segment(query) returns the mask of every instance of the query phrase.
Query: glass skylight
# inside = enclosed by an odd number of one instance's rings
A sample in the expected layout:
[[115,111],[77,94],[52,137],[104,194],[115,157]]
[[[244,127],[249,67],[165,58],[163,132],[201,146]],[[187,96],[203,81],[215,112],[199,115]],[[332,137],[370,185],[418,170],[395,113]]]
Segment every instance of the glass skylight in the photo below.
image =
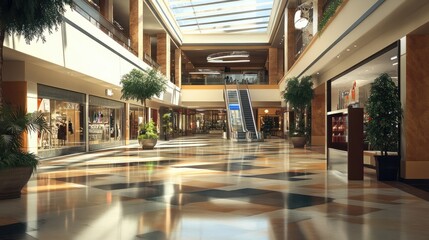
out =
[[215,33],[230,33],[253,32],[258,32],[262,33],[266,32],[268,26],[273,5],[273,0],[166,0],[167,5],[169,5],[181,29],[184,34]]

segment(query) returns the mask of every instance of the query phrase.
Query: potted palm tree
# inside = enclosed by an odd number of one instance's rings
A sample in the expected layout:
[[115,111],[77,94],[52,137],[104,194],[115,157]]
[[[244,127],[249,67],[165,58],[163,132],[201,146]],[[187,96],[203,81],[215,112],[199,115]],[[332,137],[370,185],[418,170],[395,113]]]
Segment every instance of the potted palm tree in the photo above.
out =
[[400,154],[388,155],[388,152],[394,152],[399,153],[399,127],[402,116],[402,111],[398,88],[387,73],[383,73],[372,83],[369,98],[366,104],[366,109],[368,117],[368,120],[366,128],[366,135],[371,147],[376,150],[380,151],[380,155],[375,155],[377,174],[378,180],[396,180],[399,172]]
[[295,114],[295,119],[294,123],[290,127],[290,136],[292,143],[295,148],[300,148],[304,147],[306,143],[309,138],[309,126],[310,120],[306,118],[306,114],[311,106],[311,102],[314,96],[313,89],[313,84],[311,76],[305,76],[300,79],[293,77],[287,80],[285,91],[283,97],[286,102],[289,103]]
[[142,149],[153,149],[155,146],[159,137],[156,127],[152,119],[150,119],[148,123],[141,123],[140,126],[138,139],[142,147]]
[[5,104],[0,109],[0,199],[20,198],[21,194],[21,189],[25,186],[38,163],[38,161],[35,154],[26,152],[23,148],[24,133],[30,133],[36,131],[50,131],[47,122],[42,113],[26,113],[23,109],[17,108],[13,108]]

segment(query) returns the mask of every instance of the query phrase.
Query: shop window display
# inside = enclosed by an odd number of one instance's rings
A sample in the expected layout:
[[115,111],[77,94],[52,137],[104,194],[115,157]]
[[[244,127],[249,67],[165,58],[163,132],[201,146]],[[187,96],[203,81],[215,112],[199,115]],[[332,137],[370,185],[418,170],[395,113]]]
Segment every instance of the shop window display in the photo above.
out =
[[124,105],[123,103],[91,96],[90,99],[89,113],[88,126],[88,137],[90,145],[99,144],[120,142],[123,138],[123,127]]
[[49,125],[51,132],[40,132],[38,136],[38,145],[39,151],[56,148],[60,148],[76,146],[85,146],[83,126],[83,118],[84,108],[83,104],[65,101],[56,100],[43,98],[39,98],[38,103],[38,111],[43,113]]

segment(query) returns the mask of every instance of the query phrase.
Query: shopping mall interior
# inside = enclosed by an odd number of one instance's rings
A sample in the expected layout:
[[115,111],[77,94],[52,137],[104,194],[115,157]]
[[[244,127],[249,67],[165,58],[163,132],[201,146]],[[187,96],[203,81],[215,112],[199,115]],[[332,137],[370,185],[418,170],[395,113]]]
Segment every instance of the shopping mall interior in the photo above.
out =
[[[39,164],[22,190],[20,198],[0,200],[0,239],[349,239],[429,239],[426,217],[429,207],[429,140],[429,23],[429,1],[425,0],[82,0],[73,0],[73,6],[68,5],[56,30],[44,32],[45,39],[29,41],[14,32],[4,38],[1,88],[3,102],[44,115],[50,130],[24,135],[24,149],[38,156]],[[367,109],[372,83],[385,72],[395,84],[402,109],[396,150],[389,153],[399,157],[397,178],[393,181],[378,180],[377,149],[366,139]],[[121,78],[134,69],[146,72],[156,68],[167,80],[165,91],[144,103],[122,98]],[[291,140],[297,125],[297,110],[283,99],[288,82],[294,78],[301,79],[310,76],[314,98],[305,114],[306,136],[305,148],[294,147]],[[159,135],[154,149],[143,149],[139,139],[142,124],[152,119]]]

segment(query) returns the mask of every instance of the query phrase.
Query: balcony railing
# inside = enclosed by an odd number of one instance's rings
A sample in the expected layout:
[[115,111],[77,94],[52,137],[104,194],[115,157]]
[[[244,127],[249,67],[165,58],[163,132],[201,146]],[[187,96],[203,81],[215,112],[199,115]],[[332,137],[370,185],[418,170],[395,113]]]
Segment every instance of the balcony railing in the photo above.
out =
[[135,55],[137,54],[131,47],[131,42],[128,36],[126,36],[124,32],[112,23],[106,19],[101,14],[98,9],[92,4],[85,0],[74,0],[75,6],[74,10],[82,16],[92,23],[109,36],[125,48]]

